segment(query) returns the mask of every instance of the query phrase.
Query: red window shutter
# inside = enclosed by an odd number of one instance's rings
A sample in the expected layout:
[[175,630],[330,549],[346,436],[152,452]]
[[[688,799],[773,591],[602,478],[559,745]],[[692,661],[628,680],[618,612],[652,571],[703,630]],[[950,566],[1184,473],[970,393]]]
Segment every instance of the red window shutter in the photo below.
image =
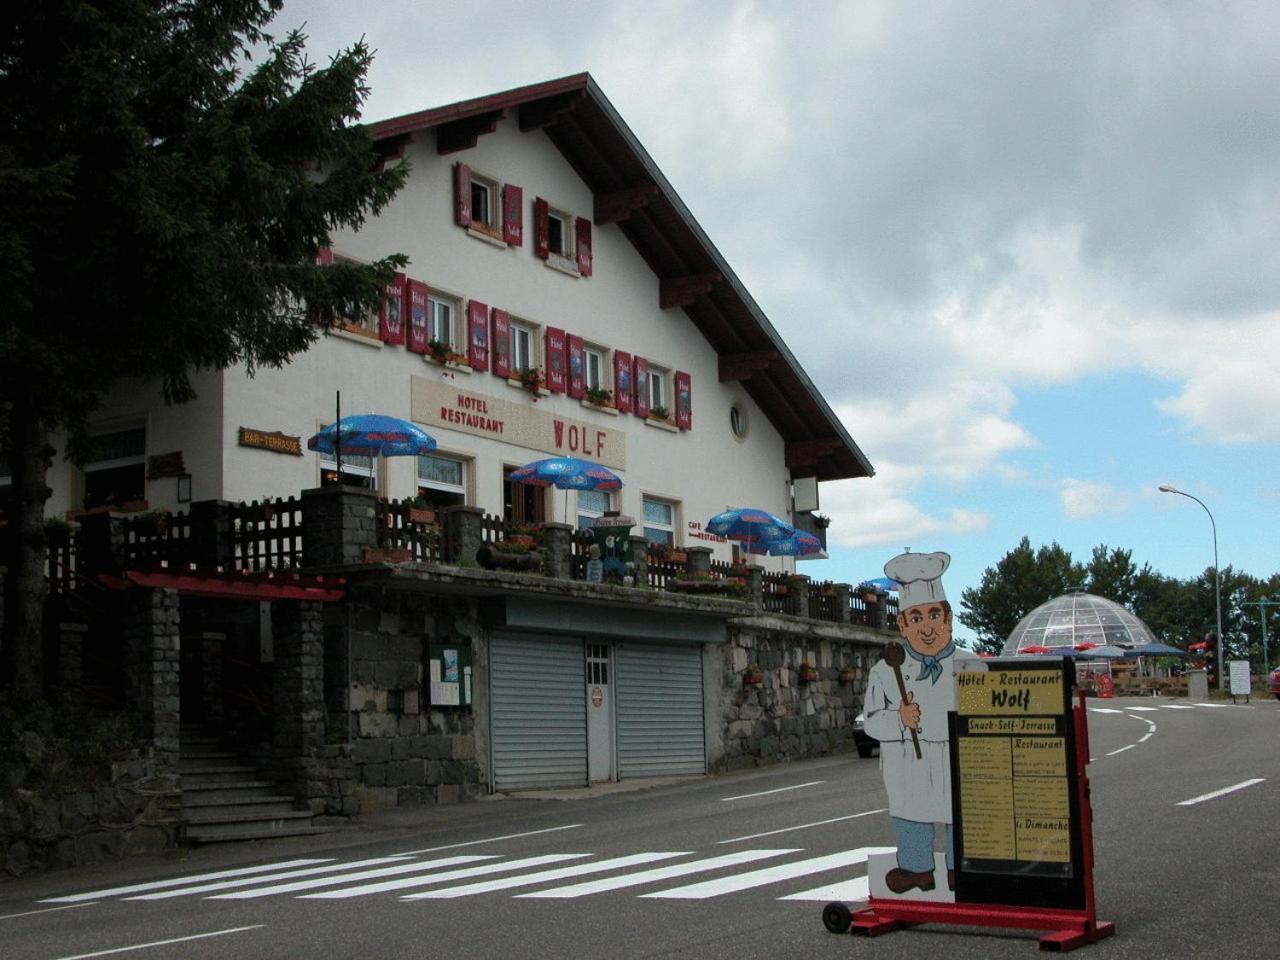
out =
[[489,352],[487,328],[488,305],[471,299],[468,304],[468,340],[467,349],[471,369],[482,372],[489,370]]
[[508,311],[494,307],[491,314],[492,372],[499,377],[510,378],[510,358],[509,353],[510,321]]
[[557,328],[548,327],[545,334],[546,346],[546,384],[549,390],[556,393],[565,393],[567,386],[566,342],[565,332]]
[[316,264],[324,266],[332,265],[333,261],[333,250],[329,247],[323,247],[318,250],[316,257]]
[[679,428],[686,430],[691,429],[692,421],[691,392],[691,378],[689,373],[677,371],[674,376],[675,406],[676,423]]
[[648,416],[650,412],[649,381],[647,360],[636,355],[633,361],[633,377],[635,400],[634,406],[636,415],[643,418]]
[[576,249],[577,265],[580,276],[592,276],[592,225],[589,219],[578,217],[576,221]]
[[631,354],[621,351],[614,351],[613,357],[614,363],[615,387],[614,392],[616,409],[622,413],[629,413],[633,411]]
[[523,224],[522,189],[514,185],[508,184],[503,187],[502,196],[504,241],[510,245],[518,247],[523,245]]
[[568,364],[568,371],[567,394],[570,398],[581,399],[585,394],[585,357],[584,342],[580,336],[568,335],[566,339],[566,353]]
[[454,170],[455,212],[455,222],[461,227],[469,227],[472,222],[471,199],[471,171],[468,165],[456,162]]
[[405,285],[405,312],[408,321],[407,334],[407,349],[420,354],[426,354],[429,335],[427,323],[428,289],[425,283],[410,278]]
[[404,274],[398,272],[394,274],[392,283],[385,288],[380,306],[379,319],[379,338],[386,344],[400,345],[405,342],[405,334],[403,318],[404,291],[406,278]]
[[535,255],[544,260],[549,258],[549,203],[540,197],[535,199],[534,208],[535,248]]

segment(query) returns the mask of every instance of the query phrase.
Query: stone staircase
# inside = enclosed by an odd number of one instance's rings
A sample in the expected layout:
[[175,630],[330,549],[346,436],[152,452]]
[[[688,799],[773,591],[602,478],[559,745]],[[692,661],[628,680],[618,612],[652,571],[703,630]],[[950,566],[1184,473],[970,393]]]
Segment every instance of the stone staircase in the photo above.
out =
[[180,768],[182,784],[182,812],[186,827],[186,840],[190,843],[207,843],[329,833],[329,828],[317,826],[310,811],[300,810],[293,797],[282,794],[277,784],[262,778],[256,766],[244,763],[234,751],[229,750],[217,739],[195,729],[183,727],[180,744]]

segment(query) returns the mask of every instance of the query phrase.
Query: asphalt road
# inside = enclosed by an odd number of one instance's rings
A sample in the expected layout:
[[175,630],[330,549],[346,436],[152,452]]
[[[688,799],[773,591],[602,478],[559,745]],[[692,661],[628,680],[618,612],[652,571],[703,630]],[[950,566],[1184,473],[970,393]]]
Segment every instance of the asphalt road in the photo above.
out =
[[[957,958],[1025,957],[1037,952],[1036,933],[923,926],[872,939],[827,934],[819,916],[833,892],[857,900],[868,850],[893,844],[877,762],[850,755],[579,799],[500,798],[457,807],[385,812],[341,833],[301,840],[199,849],[182,855],[56,872],[0,884],[0,956],[7,960],[65,960],[90,957],[201,958],[608,958],[894,957],[919,951]],[[1250,706],[1199,706],[1181,699],[1089,701],[1099,917],[1117,923],[1117,937],[1085,949],[1098,957],[1274,957],[1280,845],[1280,702],[1256,699]],[[1260,781],[1186,806],[1182,803],[1253,780]]]

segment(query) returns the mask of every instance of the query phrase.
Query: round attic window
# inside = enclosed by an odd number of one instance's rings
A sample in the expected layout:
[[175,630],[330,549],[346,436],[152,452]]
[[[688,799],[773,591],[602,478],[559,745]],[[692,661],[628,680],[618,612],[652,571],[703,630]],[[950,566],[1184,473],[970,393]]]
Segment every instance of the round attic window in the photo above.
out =
[[746,412],[740,404],[736,402],[731,405],[729,413],[729,419],[731,430],[735,438],[740,441],[745,439],[749,431],[749,420]]

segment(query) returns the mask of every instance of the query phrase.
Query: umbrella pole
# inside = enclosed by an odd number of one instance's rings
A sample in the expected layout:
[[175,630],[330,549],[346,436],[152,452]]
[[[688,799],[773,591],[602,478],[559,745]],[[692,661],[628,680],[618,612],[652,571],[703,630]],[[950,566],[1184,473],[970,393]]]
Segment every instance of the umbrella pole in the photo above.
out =
[[341,414],[340,389],[335,392],[336,413],[335,428],[335,457],[337,469],[337,482],[340,487],[342,484],[341,467],[342,469],[340,432]]

